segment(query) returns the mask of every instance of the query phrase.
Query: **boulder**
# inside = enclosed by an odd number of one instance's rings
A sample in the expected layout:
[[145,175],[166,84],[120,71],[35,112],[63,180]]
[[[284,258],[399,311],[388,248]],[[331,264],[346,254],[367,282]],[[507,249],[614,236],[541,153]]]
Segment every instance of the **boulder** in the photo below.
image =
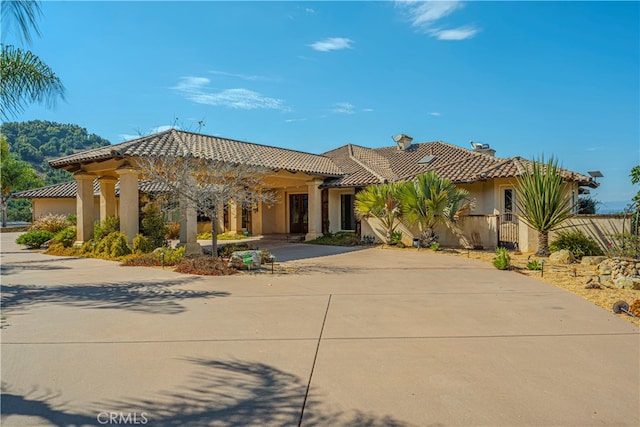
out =
[[569,264],[576,260],[572,253],[569,250],[563,249],[552,253],[549,257],[550,262],[560,264]]
[[604,256],[583,256],[581,260],[581,264],[584,265],[597,265],[599,264],[607,258]]
[[231,254],[229,264],[230,267],[239,268],[260,268],[262,256],[260,250],[248,250],[246,251],[236,251]]
[[631,277],[621,276],[616,279],[614,283],[617,289],[622,289],[640,290],[640,277]]

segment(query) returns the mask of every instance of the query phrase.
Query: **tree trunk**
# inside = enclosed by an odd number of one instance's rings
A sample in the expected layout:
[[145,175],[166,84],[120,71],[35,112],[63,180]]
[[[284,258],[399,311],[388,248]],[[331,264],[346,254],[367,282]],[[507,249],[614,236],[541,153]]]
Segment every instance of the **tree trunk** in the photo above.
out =
[[539,231],[538,234],[538,249],[536,253],[536,256],[548,256],[550,252],[548,242],[548,232],[544,231]]
[[2,227],[6,227],[7,225],[7,212],[8,202],[8,198],[4,196],[2,196]]
[[211,219],[211,223],[212,245],[212,258],[217,258],[217,233],[218,235],[217,224],[218,220],[217,217],[215,217]]

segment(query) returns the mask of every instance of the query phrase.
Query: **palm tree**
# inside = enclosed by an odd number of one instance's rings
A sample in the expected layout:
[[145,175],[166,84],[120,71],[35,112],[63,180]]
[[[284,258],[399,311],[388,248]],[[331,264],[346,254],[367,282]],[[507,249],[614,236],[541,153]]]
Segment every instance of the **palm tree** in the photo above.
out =
[[462,211],[470,207],[470,203],[467,199],[469,194],[467,190],[456,187],[450,180],[439,176],[436,172],[432,171],[418,176],[415,181],[407,182],[402,186],[401,195],[403,210],[403,215],[411,224],[417,224],[421,233],[421,246],[428,246],[433,243],[437,243],[438,237],[433,229],[439,224],[444,224],[448,227],[454,229],[455,223]]
[[362,218],[373,217],[381,221],[385,231],[385,235],[386,243],[390,245],[392,236],[398,224],[397,220],[401,217],[401,204],[399,200],[400,192],[399,194],[400,185],[396,183],[384,183],[386,184],[372,185],[367,187],[356,194],[355,209],[358,216]]
[[34,168],[26,161],[19,160],[15,154],[10,152],[8,143],[4,135],[0,135],[0,165],[1,203],[2,215],[1,219],[2,227],[6,227],[7,221],[7,212],[8,202],[13,192],[42,185],[42,182]]
[[[63,84],[50,67],[45,64],[40,58],[28,50],[24,50],[11,45],[2,44],[0,56],[0,100],[0,117],[4,120],[21,112],[30,103],[44,103],[48,106],[54,105],[57,98],[64,99],[65,90]],[[18,1],[0,1],[0,9],[3,27],[10,27],[15,21],[19,28],[19,33],[25,42],[30,43],[32,30],[39,35],[39,31],[37,27],[37,18],[41,13],[39,2],[32,0],[22,0]]]
[[557,165],[557,162],[552,156],[545,165],[544,156],[538,161],[532,161],[530,167],[526,169],[522,175],[517,177],[516,196],[516,205],[520,212],[523,219],[527,224],[538,232],[538,248],[535,256],[549,256],[548,233],[556,228],[563,222],[574,215],[575,207],[570,194],[562,178],[560,169]]

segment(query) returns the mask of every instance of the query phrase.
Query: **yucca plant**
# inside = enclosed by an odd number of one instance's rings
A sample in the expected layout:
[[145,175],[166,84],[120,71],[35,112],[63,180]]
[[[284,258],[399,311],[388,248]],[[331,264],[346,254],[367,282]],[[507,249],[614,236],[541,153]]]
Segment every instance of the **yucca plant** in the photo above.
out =
[[469,194],[467,190],[456,187],[451,180],[441,177],[436,173],[432,171],[418,176],[415,181],[403,183],[401,191],[401,198],[403,209],[403,215],[411,224],[417,224],[421,234],[421,245],[426,248],[438,240],[433,229],[439,224],[444,224],[451,228],[455,228],[455,222],[460,212],[469,206],[467,199]]
[[525,170],[522,175],[517,177],[516,196],[516,204],[524,221],[538,232],[538,248],[535,256],[546,256],[550,254],[548,238],[549,232],[557,228],[566,220],[574,215],[574,205],[566,184],[561,175],[561,169],[557,166],[557,162],[553,156],[545,164],[544,155],[540,161],[532,161],[530,167]]
[[395,230],[399,223],[398,221],[402,214],[400,199],[400,185],[396,183],[388,183],[368,186],[356,194],[355,207],[355,211],[358,216],[362,218],[373,217],[380,220],[385,230],[386,243],[390,244]]

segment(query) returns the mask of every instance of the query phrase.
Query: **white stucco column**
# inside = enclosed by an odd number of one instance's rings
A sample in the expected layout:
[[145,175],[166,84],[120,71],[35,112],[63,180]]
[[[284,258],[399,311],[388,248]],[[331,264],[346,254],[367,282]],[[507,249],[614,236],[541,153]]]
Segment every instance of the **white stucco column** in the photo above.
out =
[[120,231],[126,235],[130,243],[132,242],[134,237],[139,233],[139,204],[138,181],[138,171],[130,167],[121,167],[115,171],[119,175],[120,185],[120,202],[119,209]]
[[242,207],[238,205],[233,201],[229,201],[228,205],[229,209],[229,234],[237,234],[241,233],[242,227]]
[[112,216],[116,216],[116,205],[115,188],[116,178],[108,177],[102,177],[98,179],[100,190],[100,221],[104,221],[107,217]]
[[81,245],[85,242],[93,238],[94,224],[94,196],[93,183],[96,177],[95,175],[82,172],[79,172],[73,175],[77,183],[76,207],[77,225],[76,245]]
[[305,238],[307,240],[312,240],[318,237],[322,236],[322,218],[321,211],[322,207],[321,198],[321,189],[318,188],[324,181],[320,179],[315,179],[307,183],[308,189],[308,232]]
[[185,198],[181,198],[179,202],[180,206],[180,246],[185,246],[185,255],[202,254],[202,249],[197,241],[197,212],[195,207],[191,206]]

